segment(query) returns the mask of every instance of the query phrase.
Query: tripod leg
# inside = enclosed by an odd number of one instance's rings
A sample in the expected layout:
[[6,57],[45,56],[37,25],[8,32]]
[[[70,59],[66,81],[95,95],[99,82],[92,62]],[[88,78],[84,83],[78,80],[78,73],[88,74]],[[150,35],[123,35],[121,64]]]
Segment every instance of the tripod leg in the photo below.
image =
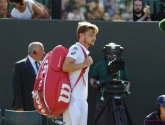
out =
[[119,119],[119,113],[117,105],[116,107],[116,103],[113,95],[112,98],[112,103],[114,114],[115,119],[115,123],[116,125],[120,125],[120,120],[119,122],[120,117]]
[[114,95],[112,99],[114,100],[112,100],[113,104],[114,111],[116,123],[116,125],[128,125],[127,118],[126,120],[126,115],[124,105],[124,101],[122,96],[116,95],[115,96]]
[[101,109],[99,113],[95,119],[94,124],[95,125],[97,124],[97,122],[99,119],[101,115],[107,106],[111,98],[111,96],[109,96],[107,100]]
[[126,113],[127,119],[128,119],[128,123],[129,125],[133,125],[133,122],[131,118],[127,107],[124,101],[123,101]]
[[123,97],[121,97],[121,103],[120,107],[121,111],[122,125],[127,125],[128,124],[127,121],[125,111],[123,100]]
[[121,104],[119,108],[120,110],[121,121],[122,125],[133,125],[133,123],[130,116],[128,112],[128,110],[124,101],[123,97],[121,97]]

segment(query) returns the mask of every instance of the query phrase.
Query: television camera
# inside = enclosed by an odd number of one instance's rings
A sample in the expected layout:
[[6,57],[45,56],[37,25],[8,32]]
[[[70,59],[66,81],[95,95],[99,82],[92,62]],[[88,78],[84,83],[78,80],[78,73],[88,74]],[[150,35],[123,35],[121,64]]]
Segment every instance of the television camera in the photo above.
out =
[[[110,81],[102,80],[96,80],[94,84],[98,86],[102,87],[102,94],[105,90],[106,91],[110,93],[108,98],[103,106],[95,120],[94,125],[96,125],[98,120],[105,109],[107,105],[111,105],[112,105],[113,109],[113,116],[115,120],[115,124],[118,125],[133,125],[133,123],[129,114],[128,110],[124,101],[124,95],[126,95],[130,94],[129,90],[126,90],[126,87],[128,83],[128,81],[123,81],[125,80],[120,79],[120,71],[125,69],[125,62],[124,62],[122,57],[122,53],[124,49],[121,45],[118,45],[114,43],[110,43],[110,44],[104,46],[103,49],[104,54],[106,58],[104,58],[108,61],[107,68],[108,73],[111,74],[112,78]],[[111,58],[109,59],[106,57],[110,56]],[[110,103],[111,101],[111,104]]]
[[[120,73],[119,71],[124,70],[125,65],[125,61],[124,63],[122,56],[122,53],[124,49],[121,45],[116,45],[115,43],[111,43],[107,45],[106,44],[103,48],[103,51],[107,61],[108,61],[107,71],[111,74],[112,78],[110,81],[104,81],[106,80],[99,81],[95,81],[95,83],[94,84],[98,86],[102,86],[106,88],[106,90],[110,92],[111,93],[119,93],[117,94],[122,93],[129,94],[131,93],[127,90],[125,90],[126,86],[128,83],[129,82],[120,79],[119,77]],[[111,56],[111,60],[108,60],[107,57],[109,55]]]

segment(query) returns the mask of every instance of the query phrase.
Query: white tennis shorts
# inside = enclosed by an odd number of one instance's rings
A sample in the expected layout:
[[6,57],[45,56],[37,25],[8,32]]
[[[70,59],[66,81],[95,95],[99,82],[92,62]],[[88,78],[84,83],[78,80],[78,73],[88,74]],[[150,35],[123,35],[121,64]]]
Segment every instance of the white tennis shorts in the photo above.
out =
[[87,101],[82,100],[78,99],[75,98],[71,96],[71,100],[68,108],[63,114],[63,122],[65,122],[65,125],[87,125],[88,110],[88,106]]

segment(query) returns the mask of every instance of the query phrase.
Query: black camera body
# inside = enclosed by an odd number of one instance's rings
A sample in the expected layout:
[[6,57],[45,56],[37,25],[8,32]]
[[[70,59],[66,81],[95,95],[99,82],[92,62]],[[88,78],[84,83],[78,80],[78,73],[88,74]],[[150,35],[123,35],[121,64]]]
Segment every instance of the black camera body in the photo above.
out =
[[104,81],[95,81],[95,85],[104,87],[108,92],[116,94],[120,94],[124,93],[129,94],[128,90],[126,90],[126,85],[129,83],[126,81],[124,81],[119,78],[118,73],[120,70],[124,70],[125,64],[125,63],[122,59],[122,53],[124,49],[121,45],[118,45],[114,43],[110,43],[110,44],[104,46],[103,49],[104,55],[107,56],[108,54],[112,54],[116,56],[112,59],[112,60],[108,62],[108,70],[107,68],[108,73],[110,73],[112,77],[112,80],[108,81],[102,80]]
[[122,53],[124,49],[121,45],[116,45],[115,43],[111,43],[109,44],[104,46],[103,49],[104,55],[107,56],[108,54],[112,54],[116,56],[109,62],[108,63],[108,69],[109,73],[113,74],[112,75],[116,73],[120,70],[124,70],[125,63],[122,59]]
[[109,81],[101,80],[103,81],[100,81],[98,80],[94,82],[94,85],[96,85],[100,87],[104,87],[106,91],[107,91],[112,94],[130,94],[130,93],[127,89],[126,91],[126,86],[128,83],[128,81],[119,80],[115,80],[113,79]]

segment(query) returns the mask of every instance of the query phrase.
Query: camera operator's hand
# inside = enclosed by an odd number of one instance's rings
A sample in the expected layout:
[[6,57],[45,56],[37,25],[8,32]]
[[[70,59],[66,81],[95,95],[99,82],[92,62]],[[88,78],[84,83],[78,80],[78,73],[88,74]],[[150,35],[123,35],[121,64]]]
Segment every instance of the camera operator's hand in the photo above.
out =
[[127,89],[126,89],[123,95],[123,97],[125,97],[129,95],[130,93],[131,92]]
[[93,84],[91,85],[95,88],[99,88],[100,86]]
[[92,56],[88,56],[88,58],[87,56],[84,62],[84,63],[87,67],[91,65],[93,62],[92,58],[90,57]]
[[94,83],[97,81],[97,80],[93,78],[91,78],[90,81],[91,86],[95,88],[99,88],[99,86]]
[[102,86],[101,82],[98,80],[97,80],[92,84],[95,86],[97,86],[97,88]]

